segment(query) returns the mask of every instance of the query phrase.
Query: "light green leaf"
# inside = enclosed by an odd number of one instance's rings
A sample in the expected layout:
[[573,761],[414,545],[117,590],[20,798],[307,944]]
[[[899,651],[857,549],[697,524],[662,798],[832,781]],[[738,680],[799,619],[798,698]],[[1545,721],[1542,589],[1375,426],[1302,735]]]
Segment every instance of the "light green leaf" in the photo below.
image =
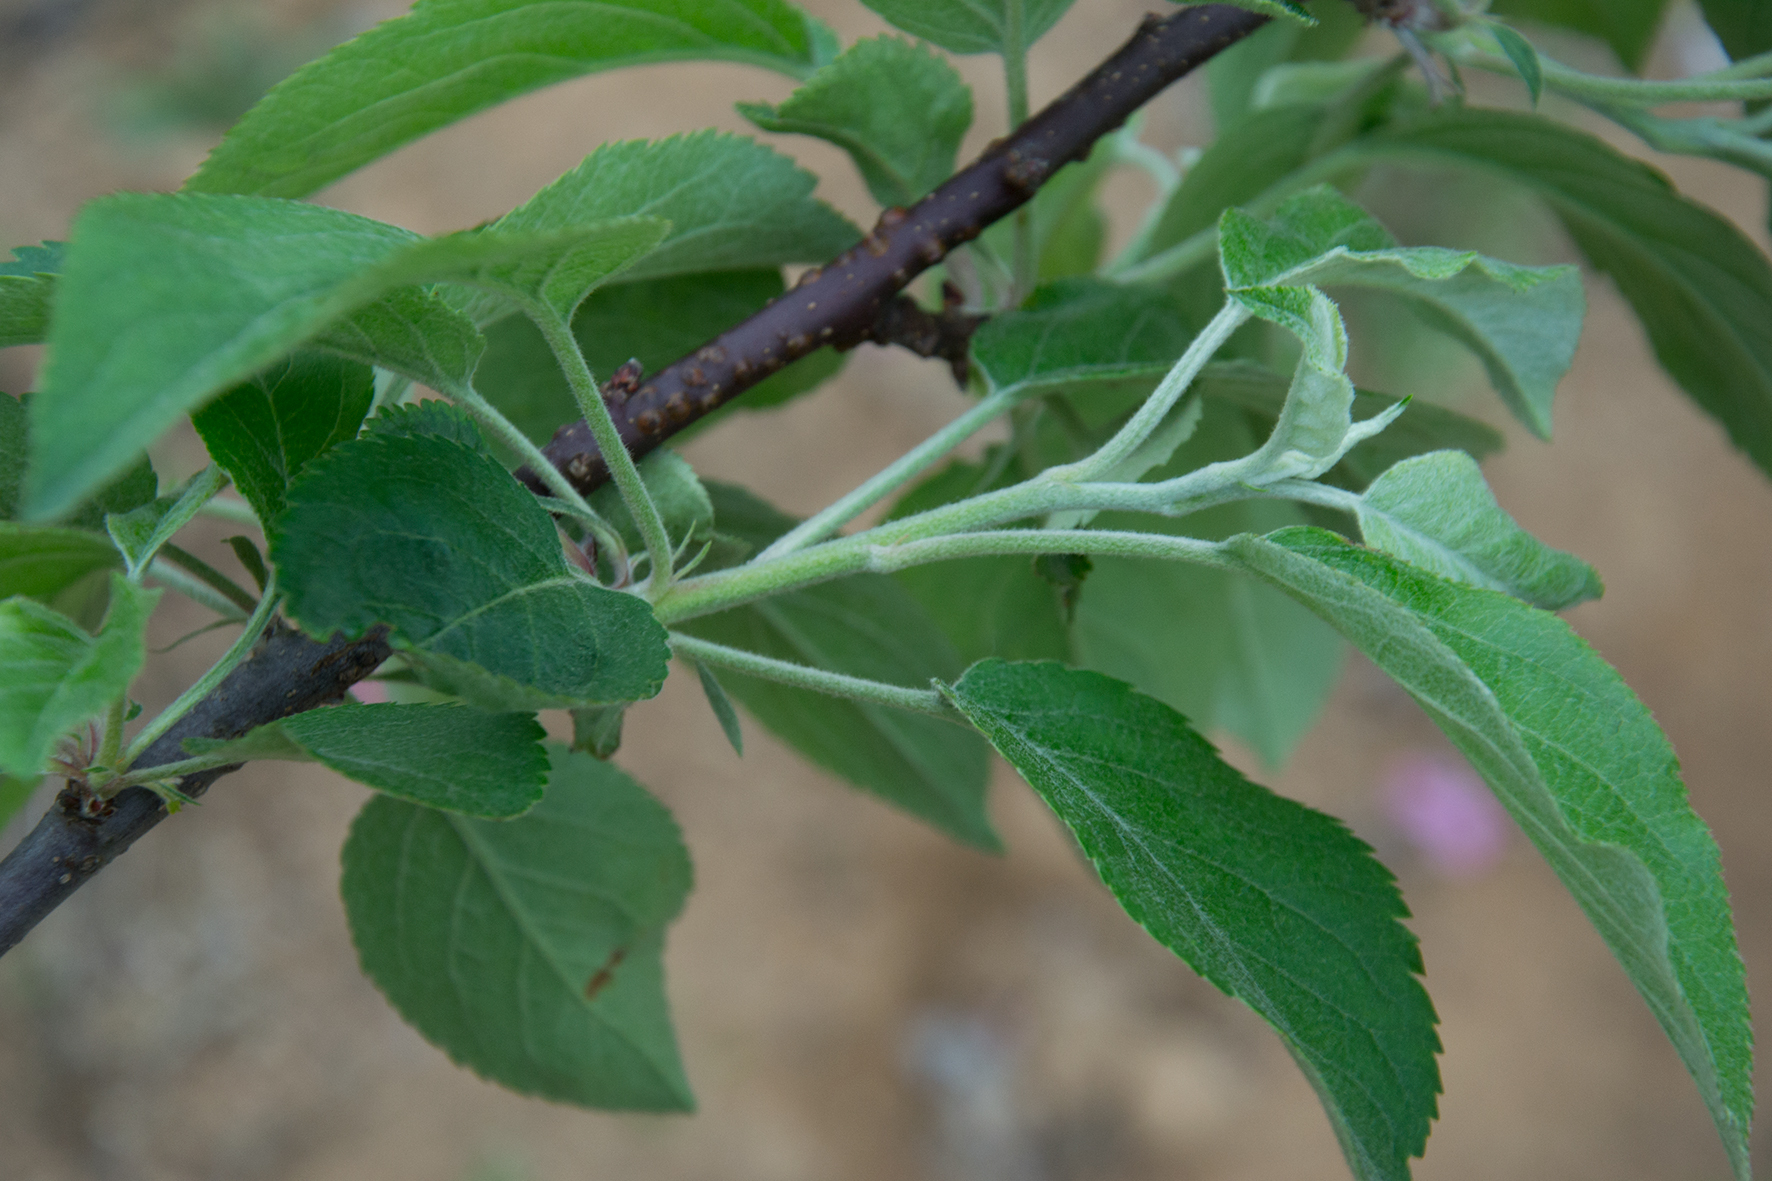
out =
[[[1502,449],[1506,441],[1496,430],[1481,422],[1417,399],[1381,433],[1357,444],[1322,480],[1355,490],[1364,489],[1381,474],[1408,457],[1449,448],[1465,451],[1478,461]],[[1195,386],[1204,401],[1234,405],[1256,416],[1264,434],[1270,432],[1283,407],[1289,384],[1286,378],[1251,362],[1221,362],[1207,366]],[[1370,419],[1395,407],[1399,399],[1357,389],[1352,410],[1357,420]]]
[[[46,387],[31,403],[33,463],[27,497],[33,518],[54,517],[99,482],[114,474],[177,417],[232,384],[267,366],[328,326],[406,286],[439,282],[506,282],[555,263],[573,264],[594,253],[598,265],[613,265],[645,249],[658,228],[648,222],[581,223],[567,230],[515,235],[480,230],[431,239],[353,215],[292,201],[190,194],[121,194],[90,203],[79,217],[60,286]],[[585,280],[587,268],[567,264],[573,284]]]
[[1430,324],[1466,344],[1482,360],[1497,391],[1519,419],[1542,437],[1550,436],[1551,401],[1557,384],[1572,362],[1586,301],[1575,267],[1528,268],[1438,247],[1399,248],[1389,233],[1361,209],[1324,185],[1288,199],[1265,221],[1228,209],[1221,224],[1220,245],[1228,290],[1249,305],[1287,306],[1263,289],[1343,285],[1375,288],[1400,296]]
[[1014,664],[988,660],[970,669],[947,693],[1071,830],[1102,879],[1131,917],[1218,988],[1246,1003],[1274,1027],[1318,1092],[1356,1178],[1405,1181],[1410,1157],[1422,1154],[1440,1091],[1434,1009],[1418,978],[1423,968],[1415,936],[1398,921],[1409,915],[1391,875],[1342,823],[1245,780],[1175,711],[1115,680],[1052,663]]
[[438,704],[365,704],[347,702],[331,708],[307,711],[257,728],[236,740],[187,739],[184,746],[192,754],[317,761],[346,777],[383,792],[433,808],[475,816],[499,818],[520,815],[542,798],[548,762],[540,741],[546,736],[531,714],[488,713],[465,706]]
[[1596,36],[1610,46],[1624,65],[1633,70],[1640,68],[1657,32],[1667,0],[1494,0],[1489,9],[1494,15],[1516,17]]
[[1255,108],[1257,87],[1272,68],[1288,63],[1349,64],[1340,62],[1367,30],[1365,18],[1352,4],[1315,5],[1316,25],[1308,27],[1297,21],[1278,20],[1219,53],[1207,63],[1206,72],[1214,120],[1220,131],[1228,129]]
[[211,465],[193,477],[173,495],[161,498],[126,513],[108,515],[105,520],[107,531],[123,557],[130,579],[137,579],[162,546],[194,518],[197,512],[226,485],[226,479],[215,465]]
[[[815,693],[725,670],[721,682],[761,723],[811,761],[970,844],[987,849],[1001,848],[985,808],[989,751],[976,735],[943,719]],[[861,575],[823,584],[690,621],[680,629],[704,639],[775,658],[904,686],[924,687],[934,678],[952,678],[962,666],[938,627],[897,583],[884,575]],[[718,532],[756,550],[798,523],[740,489],[710,483]]]
[[96,638],[86,633],[65,617],[29,599],[17,597],[0,602],[0,666],[7,674],[0,682],[0,773],[32,779],[45,770],[58,739],[76,726],[100,714],[126,690],[144,661],[143,630],[161,591],[146,591],[112,574],[110,612]]
[[[714,509],[708,493],[687,461],[674,451],[661,448],[646,456],[638,465],[644,483],[665,524],[667,534],[678,552],[713,535]],[[590,503],[621,535],[631,554],[646,550],[640,531],[621,498],[619,489],[610,483],[596,490],[590,498]]]
[[623,218],[650,218],[668,220],[671,229],[658,248],[621,273],[620,281],[629,282],[707,271],[735,270],[800,262],[824,262],[857,242],[861,232],[831,207],[811,197],[817,179],[786,156],[746,138],[706,131],[659,140],[605,143],[572,170],[493,224],[492,229],[508,234],[536,235]]
[[312,336],[308,343],[355,361],[393,371],[433,389],[455,389],[471,381],[488,343],[468,317],[431,292],[415,287],[400,288],[353,311]]
[[642,599],[594,585],[568,567],[556,527],[534,497],[487,455],[446,438],[374,432],[337,447],[312,463],[287,492],[287,510],[272,527],[271,551],[292,614],[311,634],[360,633],[381,622],[392,626],[396,643],[439,676],[471,678],[456,691],[489,708],[576,706],[651,698],[669,671],[665,632]]
[[1489,110],[1441,111],[1435,115],[1375,132],[1348,148],[1350,157],[1475,168],[1509,177],[1547,200],[1591,262],[1611,276],[1636,312],[1661,363],[1701,407],[1721,421],[1733,441],[1764,471],[1772,471],[1772,265],[1758,247],[1725,219],[1678,194],[1662,174],[1587,135],[1543,119]]
[[1587,913],[1662,1024],[1698,1084],[1740,1179],[1748,1177],[1747,1134],[1751,1113],[1751,1038],[1746,991],[1715,842],[1688,802],[1675,755],[1651,716],[1617,674],[1559,619],[1504,595],[1447,582],[1318,529],[1297,529],[1223,542],[1223,552],[1322,615],[1411,694],[1477,768]]
[[783,0],[423,0],[407,14],[342,45],[283,81],[239,121],[186,185],[190,190],[301,197],[412,140],[502,101],[560,81],[608,69],[673,60],[719,60],[746,63],[801,77],[817,64],[809,19]]
[[574,734],[572,749],[590,754],[599,759],[608,760],[619,751],[627,703],[614,705],[588,707],[570,710]]
[[18,777],[0,774],[0,831],[28,804],[41,780],[39,776]]
[[354,823],[344,848],[342,894],[363,968],[407,1021],[462,1066],[520,1093],[596,1108],[679,1112],[694,1108],[669,1019],[662,976],[663,929],[680,910],[691,884],[691,868],[676,825],[665,808],[615,766],[553,745],[546,797],[523,817],[497,822],[448,814],[381,795],[369,801]]
[[282,512],[286,487],[305,465],[332,447],[355,436],[374,398],[374,376],[368,366],[313,352],[298,352],[226,393],[193,416],[194,425],[212,457],[254,509],[262,523],[274,520]]
[[1487,26],[1489,32],[1495,39],[1526,85],[1533,107],[1537,106],[1543,90],[1543,67],[1536,50],[1529,40],[1511,28],[1497,21]]
[[88,531],[46,526],[26,526],[0,521],[0,599],[21,595],[46,601],[93,572],[122,566],[122,559],[115,546],[102,536]]
[[909,206],[952,174],[959,145],[972,120],[971,93],[956,71],[932,49],[894,36],[860,39],[777,107],[762,103],[739,103],[738,111],[763,131],[811,135],[842,147],[851,156],[875,199],[884,206]]
[[[1038,40],[1068,9],[1075,0],[862,0],[871,9],[899,29],[959,54],[1019,54]],[[1011,27],[1009,5],[1020,8],[1021,37],[1019,46],[1009,44]]]
[[733,704],[713,672],[697,661],[694,665],[698,675],[698,679],[708,703],[729,743],[741,758],[743,753],[742,729]]
[[0,347],[39,343],[47,337],[50,310],[55,296],[56,278],[62,267],[63,242],[44,242],[40,247],[13,247],[11,261],[0,261]]
[[1365,543],[1444,578],[1507,593],[1548,610],[1558,610],[1602,595],[1600,576],[1586,562],[1543,544],[1519,527],[1497,503],[1474,459],[1460,451],[1437,451],[1403,461],[1379,477],[1361,498],[1357,514]]

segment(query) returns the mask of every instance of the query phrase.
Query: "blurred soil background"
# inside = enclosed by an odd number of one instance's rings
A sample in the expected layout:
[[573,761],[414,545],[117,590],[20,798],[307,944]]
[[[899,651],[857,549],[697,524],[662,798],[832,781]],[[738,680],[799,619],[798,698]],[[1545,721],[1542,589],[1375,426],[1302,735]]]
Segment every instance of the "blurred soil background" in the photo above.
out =
[[[968,851],[808,767],[747,721],[745,758],[734,759],[694,686],[676,677],[658,700],[631,711],[620,762],[675,810],[695,857],[698,887],[669,940],[668,985],[700,1113],[690,1119],[592,1114],[516,1097],[459,1070],[402,1024],[358,971],[336,891],[338,847],[365,791],[315,768],[261,763],[154,832],[0,962],[0,1181],[574,1181],[596,1179],[1091,1181],[1346,1177],[1324,1114],[1282,1047],[1251,1014],[1200,981],[1122,915],[1024,785],[999,766],[993,805],[1010,850],[1001,860]],[[1511,829],[1474,849],[1438,844],[1395,793],[1428,791],[1473,806],[1449,747],[1408,699],[1353,657],[1329,710],[1281,774],[1231,754],[1276,789],[1348,818],[1402,877],[1446,1042],[1442,1112],[1418,1178],[1723,1179],[1728,1170],[1697,1095],[1648,1011],[1551,873]],[[1590,276],[1591,319],[1548,446],[1509,428],[1510,450],[1487,466],[1501,502],[1536,534],[1595,563],[1609,591],[1571,619],[1652,707],[1683,757],[1694,804],[1718,832],[1752,986],[1772,981],[1772,693],[1772,487],[1670,386],[1609,283]],[[396,4],[293,0],[232,6],[147,0],[0,0],[0,245],[63,237],[80,202],[116,189],[173,189],[264,85],[328,44],[400,11]],[[605,140],[741,124],[731,102],[786,97],[789,80],[742,67],[684,65],[597,76],[524,98],[422,141],[338,184],[318,199],[428,233],[460,228],[505,211]],[[704,474],[744,482],[793,511],[812,511],[954,414],[960,400],[940,366],[865,348],[838,381],[780,413],[737,417],[687,448]],[[1035,103],[1049,99],[1123,39],[1145,6],[1135,0],[1083,0],[1033,55]],[[1765,184],[1717,165],[1660,160],[1682,186],[1764,239]],[[1384,174],[1365,193],[1403,235],[1447,216],[1434,178]],[[1530,262],[1573,257],[1540,215],[1478,200],[1467,237],[1507,231]],[[1153,105],[1145,137],[1168,150],[1206,138],[1201,89],[1189,82]],[[874,214],[843,156],[811,140],[773,139],[827,177],[822,193],[861,222]],[[1715,46],[1682,8],[1666,27],[1651,70],[1669,75],[1714,65]],[[166,656],[143,693],[154,707],[188,683],[227,642],[211,634]],[[965,60],[979,112],[968,154],[1002,127],[1001,77],[990,60]],[[1412,389],[1500,421],[1461,363],[1454,382],[1417,362]],[[810,3],[849,39],[883,27],[852,0]],[[163,484],[194,470],[201,456],[188,436],[156,449]],[[37,350],[0,351],[0,389],[30,389]],[[154,624],[162,646],[204,621],[201,610],[168,602]],[[1112,194],[1122,233],[1148,193],[1130,176]],[[9,845],[47,801],[42,798],[0,841]],[[1454,830],[1482,832],[1481,808]]]

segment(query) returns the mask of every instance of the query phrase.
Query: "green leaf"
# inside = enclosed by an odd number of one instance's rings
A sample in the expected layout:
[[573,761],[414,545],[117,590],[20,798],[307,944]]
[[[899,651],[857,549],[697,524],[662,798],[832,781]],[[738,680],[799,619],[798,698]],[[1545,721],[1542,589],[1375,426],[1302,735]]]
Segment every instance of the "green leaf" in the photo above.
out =
[[225,486],[226,480],[213,464],[193,477],[172,496],[164,497],[123,514],[113,514],[106,517],[107,532],[123,557],[130,579],[137,579],[161,548],[196,515],[198,511]]
[[[995,850],[1001,846],[985,811],[989,751],[977,736],[942,719],[814,693],[725,670],[722,683],[763,725],[814,763],[974,846]],[[826,583],[687,622],[680,629],[698,637],[767,656],[899,685],[923,687],[933,678],[951,678],[963,667],[938,627],[897,583],[883,575],[861,575]],[[797,523],[741,489],[709,483],[719,532],[758,550]]]
[[415,402],[384,406],[363,425],[366,435],[405,438],[429,437],[448,440],[484,456],[493,454],[484,436],[472,419],[449,403],[438,399],[426,399]]
[[[1003,556],[950,561],[907,568],[894,575],[941,628],[965,666],[992,655],[1014,660],[1063,659],[1069,655],[1068,629],[1054,588],[1035,573],[1033,566],[1025,557]],[[908,491],[895,504],[887,520],[902,518],[1018,482],[1026,475],[1018,462],[997,462],[1002,457],[993,450],[982,463],[955,460]],[[989,479],[994,468],[998,478]]]
[[993,316],[974,334],[973,359],[993,390],[1018,390],[1029,394],[1065,391],[1083,419],[1093,427],[1109,421],[1136,405],[1180,356],[1191,339],[1190,325],[1176,302],[1159,288],[1076,277],[1041,286],[1021,308]]
[[1449,111],[1371,134],[1349,151],[1365,157],[1496,170],[1544,198],[1594,265],[1610,274],[1642,323],[1660,362],[1700,406],[1723,423],[1732,440],[1763,470],[1772,472],[1772,266],[1757,246],[1724,218],[1680,196],[1662,174],[1589,136],[1543,119],[1495,111]]
[[12,521],[17,515],[28,459],[29,448],[27,412],[22,400],[0,391],[0,521]]
[[[687,461],[674,451],[660,448],[647,456],[637,465],[644,483],[665,524],[667,534],[679,552],[691,543],[706,540],[713,534],[714,508],[708,493]],[[631,554],[644,552],[645,546],[639,528],[612,482],[595,491],[589,499],[591,504],[621,535]]]
[[401,268],[422,282],[441,277],[482,290],[454,301],[474,310],[474,319],[484,322],[509,314],[512,295],[524,301],[537,300],[568,320],[588,292],[634,263],[667,238],[671,223],[655,217],[620,217],[574,220],[572,208],[553,209],[519,222],[511,220],[530,208],[526,205],[490,226],[427,241],[400,255]]
[[664,632],[642,599],[594,585],[568,567],[555,525],[533,496],[487,455],[443,437],[381,432],[342,444],[312,463],[287,492],[287,510],[272,527],[271,552],[293,616],[312,634],[361,634],[379,622],[392,625],[395,642],[438,677],[461,680],[457,692],[488,708],[575,706],[649,698],[665,681],[669,651]]
[[[1037,41],[1071,7],[1073,0],[894,0],[862,0],[871,9],[899,29],[958,54],[1019,54]],[[1021,45],[1009,45],[1010,28],[1008,8],[1012,3],[1021,9]]]
[[735,709],[729,697],[712,671],[702,664],[694,663],[698,679],[708,703],[729,743],[741,758],[743,754],[742,729]]
[[1440,1090],[1434,1008],[1418,978],[1423,966],[1415,937],[1398,921],[1409,915],[1391,875],[1342,823],[1243,779],[1176,711],[1107,677],[1050,663],[1020,664],[986,661],[970,669],[947,693],[1070,828],[1102,879],[1131,917],[1218,988],[1248,1004],[1275,1028],[1317,1090],[1356,1178],[1407,1179],[1408,1158],[1422,1154]]
[[116,547],[104,537],[88,531],[46,526],[26,526],[0,521],[0,599],[21,595],[45,601],[93,572],[122,566],[122,559]]
[[12,248],[12,261],[0,261],[0,347],[40,343],[47,337],[50,311],[54,300],[56,280],[62,265],[63,243],[46,241],[41,246]]
[[144,590],[112,574],[110,612],[96,638],[86,633],[65,617],[29,599],[17,597],[0,602],[0,665],[8,673],[0,685],[0,773],[32,779],[45,770],[58,739],[76,726],[100,714],[126,690],[144,661],[143,634],[147,619],[162,592]]
[[414,287],[398,289],[361,307],[312,336],[308,343],[361,363],[390,370],[434,389],[453,389],[464,385],[474,376],[487,342],[469,318],[433,293]]
[[219,391],[266,367],[309,338],[402,287],[439,281],[509,283],[527,280],[538,266],[559,266],[575,286],[596,268],[579,265],[590,254],[599,266],[615,266],[647,248],[659,228],[651,222],[596,222],[544,233],[512,234],[481,230],[431,239],[360,217],[300,202],[191,194],[120,194],[88,204],[77,220],[58,299],[46,389],[31,402],[33,464],[28,485],[29,515],[50,518],[125,465],[175,419]]
[[[778,269],[758,269],[695,274],[606,286],[590,294],[573,320],[574,333],[594,374],[605,377],[632,357],[650,374],[674,362],[762,308],[785,290]],[[553,354],[539,330],[523,316],[512,316],[487,328],[487,351],[475,374],[475,386],[536,443],[544,444],[560,426],[579,416],[577,405]],[[841,367],[843,355],[826,348],[804,357],[752,388],[733,404],[735,408],[757,408],[782,402],[819,384]]]
[[548,761],[540,742],[546,735],[531,714],[489,713],[465,706],[441,704],[365,704],[347,702],[331,708],[307,711],[257,728],[236,740],[186,739],[185,748],[194,755],[239,754],[241,758],[312,759],[356,782],[428,807],[475,816],[498,818],[520,815],[542,798]]
[[738,103],[738,111],[763,131],[811,135],[837,145],[850,155],[876,200],[884,206],[909,206],[952,174],[959,145],[973,119],[971,93],[956,71],[934,50],[893,36],[861,39],[776,107],[761,103]]
[[1474,459],[1460,451],[1437,451],[1401,462],[1378,478],[1361,498],[1357,514],[1365,543],[1444,578],[1507,593],[1546,610],[1557,610],[1598,597],[1604,592],[1599,576],[1586,562],[1545,545],[1520,528],[1496,501]]
[[[1502,450],[1506,441],[1496,430],[1481,422],[1417,399],[1382,432],[1359,443],[1322,479],[1355,490],[1363,489],[1384,472],[1408,457],[1449,448],[1460,450],[1479,460]],[[1270,433],[1283,407],[1289,384],[1286,378],[1251,362],[1221,362],[1207,366],[1194,386],[1204,400],[1237,406],[1255,415],[1263,434]],[[1371,419],[1392,409],[1399,399],[1357,389],[1351,413],[1359,420]]]
[[[1280,592],[1242,573],[1186,564],[1099,557],[1079,602],[1072,634],[1077,663],[1129,683],[1178,710],[1205,734],[1227,733],[1249,745],[1269,767],[1281,767],[1320,715],[1344,665],[1345,645],[1332,629]],[[1247,500],[1173,520],[1133,514],[1102,514],[1096,526],[1212,539],[1305,523],[1298,507],[1281,501]],[[1154,478],[1171,478],[1213,462],[1249,453],[1257,438],[1246,419],[1226,405],[1210,405],[1198,432]]]
[[344,848],[342,894],[363,968],[407,1021],[462,1066],[520,1093],[591,1107],[657,1111],[690,1111],[694,1102],[681,1066],[662,985],[662,930],[679,912],[690,887],[692,870],[677,827],[666,809],[615,766],[553,745],[547,796],[524,816],[508,821],[489,821],[444,813],[382,795],[368,802],[354,823]]
[[1271,68],[1290,62],[1340,62],[1367,30],[1366,20],[1352,3],[1315,5],[1316,25],[1308,27],[1296,21],[1275,21],[1214,56],[1207,64],[1207,78],[1215,124],[1222,132],[1253,111],[1258,84]]
[[585,74],[633,65],[682,60],[740,61],[800,78],[817,63],[809,20],[783,0],[495,0],[424,0],[406,14],[336,48],[279,84],[237,123],[187,184],[189,190],[301,197],[425,134],[520,94]]
[[811,196],[817,179],[789,158],[747,138],[706,131],[659,140],[605,143],[574,168],[491,227],[509,233],[530,234],[625,217],[661,218],[672,226],[662,245],[620,276],[626,283],[705,271],[735,270],[797,262],[823,262],[854,244],[861,234],[845,217]]
[[1526,84],[1533,107],[1537,106],[1543,90],[1543,69],[1536,50],[1528,40],[1512,28],[1498,22],[1493,22],[1486,27]]
[[18,777],[0,774],[0,831],[28,804],[41,780],[39,776]]
[[1400,248],[1378,221],[1325,185],[1287,199],[1266,222],[1229,209],[1221,223],[1220,245],[1228,290],[1249,305],[1284,306],[1260,288],[1347,285],[1374,288],[1400,296],[1431,325],[1465,343],[1482,360],[1495,387],[1515,415],[1541,437],[1549,438],[1554,389],[1572,362],[1586,305],[1579,274],[1575,267],[1529,268],[1439,247]]
[[1611,47],[1623,64],[1634,71],[1641,67],[1659,27],[1666,0],[1496,0],[1489,8],[1494,15],[1520,18],[1569,29],[1599,38]]
[[1700,0],[1700,6],[1707,22],[1722,43],[1730,58],[1736,61],[1772,50],[1772,11],[1758,0]]
[[374,379],[368,366],[316,353],[300,351],[221,396],[193,416],[193,423],[212,457],[252,506],[262,523],[274,520],[283,509],[285,489],[306,464],[339,443],[354,438],[374,398]]
[[1559,619],[1504,595],[1445,581],[1320,530],[1296,529],[1224,542],[1223,552],[1322,615],[1411,694],[1477,768],[1587,913],[1663,1025],[1699,1086],[1739,1177],[1748,1177],[1747,1134],[1751,1112],[1751,1042],[1747,996],[1715,842],[1689,805],[1674,753],[1647,710],[1616,673]]

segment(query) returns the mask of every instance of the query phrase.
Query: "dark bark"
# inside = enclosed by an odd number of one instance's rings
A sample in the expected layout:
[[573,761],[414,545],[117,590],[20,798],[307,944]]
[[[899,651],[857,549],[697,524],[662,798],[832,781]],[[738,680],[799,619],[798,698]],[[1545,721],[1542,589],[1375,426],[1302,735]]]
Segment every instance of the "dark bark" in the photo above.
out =
[[[623,372],[604,393],[631,453],[642,456],[682,428],[793,360],[823,345],[850,348],[866,341],[901,344],[927,356],[943,357],[963,380],[967,339],[975,322],[950,303],[940,314],[926,311],[898,294],[911,279],[1027,201],[1058,168],[1087,154],[1092,145],[1168,85],[1266,22],[1267,18],[1227,5],[1201,5],[1146,19],[1127,44],[1060,98],[912,208],[888,210],[861,243],[823,268],[808,272],[799,285],[756,315],[651,378]],[[189,758],[180,744],[191,737],[231,738],[270,721],[337,700],[391,654],[383,630],[358,640],[316,641],[278,623],[254,654],[136,762],[145,769]],[[160,797],[143,788],[129,788],[106,802],[76,782],[64,790],[35,828],[0,864],[0,954],[12,947],[60,902],[168,814]],[[590,490],[608,478],[583,421],[561,429],[545,452],[581,489]],[[234,766],[185,777],[179,790],[195,798]],[[537,492],[546,491],[531,472],[518,473]]]
[[[144,752],[134,766],[146,769],[191,758],[181,745],[186,738],[234,738],[261,724],[338,700],[351,685],[369,674],[391,654],[382,628],[359,640],[316,641],[278,622],[244,663]],[[142,787],[127,788],[108,801],[98,798],[81,780],[70,781],[32,831],[0,863],[0,955],[13,946],[59,903],[168,814],[160,796]],[[237,768],[237,764],[183,777],[178,789],[188,796],[200,797],[214,781]]]
[[[755,315],[651,377],[608,386],[603,395],[630,454],[639,457],[794,360],[826,345],[846,350],[869,340],[893,340],[905,301],[894,297],[916,276],[1032,198],[1042,183],[1065,164],[1085,157],[1097,139],[1115,129],[1165,87],[1266,22],[1267,18],[1229,5],[1201,5],[1146,19],[1124,46],[1054,102],[910,209],[890,208],[860,244],[823,267],[807,271],[795,287]],[[560,429],[543,453],[583,493],[595,489],[610,476],[583,419]],[[539,494],[547,494],[540,477],[525,467],[517,476]]]

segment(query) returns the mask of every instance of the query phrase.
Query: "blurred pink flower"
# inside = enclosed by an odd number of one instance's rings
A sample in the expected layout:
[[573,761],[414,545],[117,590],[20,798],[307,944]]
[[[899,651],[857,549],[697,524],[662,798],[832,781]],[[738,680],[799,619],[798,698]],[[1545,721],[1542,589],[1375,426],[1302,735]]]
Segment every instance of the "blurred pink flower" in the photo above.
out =
[[357,701],[367,704],[384,703],[390,699],[385,682],[366,680],[357,682],[348,690]]
[[1405,839],[1418,850],[1432,868],[1447,877],[1474,877],[1492,869],[1505,852],[1509,837],[1510,820],[1481,778],[1462,761],[1418,751],[1395,763],[1386,778],[1383,801],[1385,814]]

